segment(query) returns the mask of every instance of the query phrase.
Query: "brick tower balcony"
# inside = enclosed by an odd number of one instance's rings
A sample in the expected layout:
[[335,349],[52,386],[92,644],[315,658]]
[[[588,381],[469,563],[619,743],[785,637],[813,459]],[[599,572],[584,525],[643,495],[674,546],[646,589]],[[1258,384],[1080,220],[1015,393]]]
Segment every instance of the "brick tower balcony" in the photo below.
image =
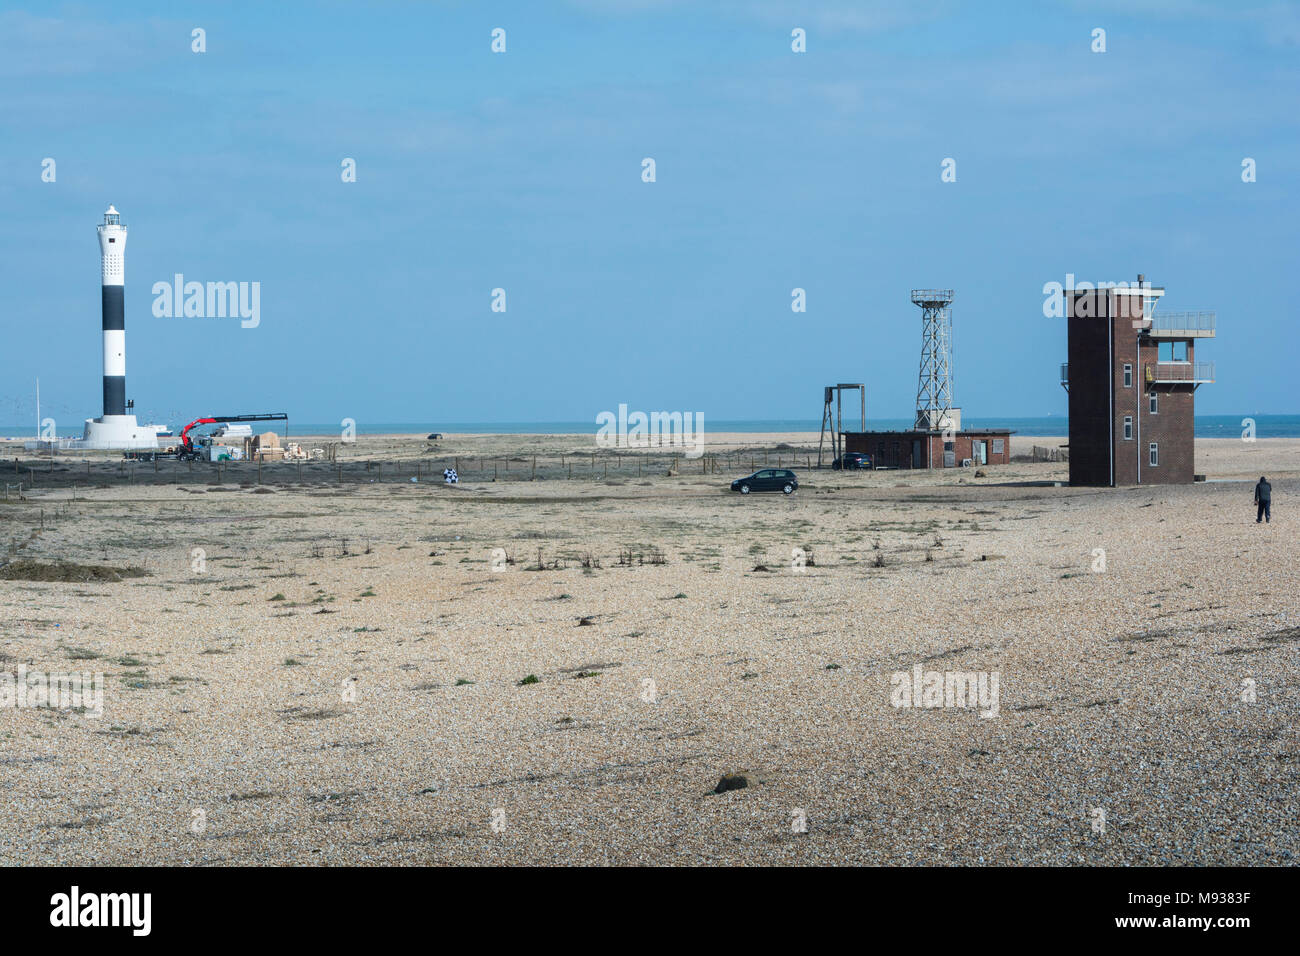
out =
[[1168,340],[1182,340],[1200,338],[1214,338],[1216,333],[1216,312],[1195,311],[1193,312],[1163,313],[1135,324],[1153,339]]
[[1159,361],[1145,365],[1144,377],[1147,384],[1176,385],[1194,385],[1209,384],[1215,382],[1215,364],[1211,362],[1194,362]]

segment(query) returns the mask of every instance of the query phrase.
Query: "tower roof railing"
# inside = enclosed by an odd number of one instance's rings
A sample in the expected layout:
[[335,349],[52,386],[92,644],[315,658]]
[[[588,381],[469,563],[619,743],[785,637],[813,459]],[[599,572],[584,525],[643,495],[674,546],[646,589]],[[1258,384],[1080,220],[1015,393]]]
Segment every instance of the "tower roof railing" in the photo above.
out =
[[913,289],[911,293],[911,300],[917,304],[949,304],[953,298],[953,290],[927,289]]
[[1185,312],[1175,312],[1157,313],[1151,316],[1152,326],[1151,331],[1176,332],[1212,332],[1216,330],[1216,313],[1212,311],[1189,311]]

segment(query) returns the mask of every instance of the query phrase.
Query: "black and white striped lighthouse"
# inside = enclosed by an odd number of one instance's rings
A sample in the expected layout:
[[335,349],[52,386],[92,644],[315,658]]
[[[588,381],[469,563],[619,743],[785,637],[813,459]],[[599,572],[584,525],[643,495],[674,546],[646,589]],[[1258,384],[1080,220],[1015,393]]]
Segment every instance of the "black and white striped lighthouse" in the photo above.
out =
[[105,416],[126,416],[125,368],[124,283],[124,254],[128,230],[121,224],[119,212],[111,204],[105,214],[103,223],[97,226],[101,253],[102,296],[103,370],[103,414]]
[[97,229],[101,254],[102,326],[103,359],[102,364],[103,413],[100,418],[85,419],[85,434],[78,447],[102,449],[157,449],[157,429],[152,426],[141,427],[133,414],[127,414],[125,378],[124,261],[127,231],[116,208],[110,205]]

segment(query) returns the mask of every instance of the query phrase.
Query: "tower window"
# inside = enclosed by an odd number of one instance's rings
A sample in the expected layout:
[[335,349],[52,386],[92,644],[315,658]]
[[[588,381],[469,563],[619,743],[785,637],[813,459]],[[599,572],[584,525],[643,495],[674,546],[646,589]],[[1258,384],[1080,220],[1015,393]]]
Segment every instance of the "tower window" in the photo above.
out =
[[1149,463],[1151,467],[1155,467],[1159,465],[1158,443],[1153,442],[1149,444]]
[[1127,388],[1132,386],[1133,372],[1133,365],[1125,363],[1123,367],[1123,387]]
[[1123,436],[1124,440],[1133,440],[1133,416],[1125,416],[1123,422]]
[[1149,393],[1149,413],[1153,415],[1158,414],[1158,400],[1157,393],[1153,391]]

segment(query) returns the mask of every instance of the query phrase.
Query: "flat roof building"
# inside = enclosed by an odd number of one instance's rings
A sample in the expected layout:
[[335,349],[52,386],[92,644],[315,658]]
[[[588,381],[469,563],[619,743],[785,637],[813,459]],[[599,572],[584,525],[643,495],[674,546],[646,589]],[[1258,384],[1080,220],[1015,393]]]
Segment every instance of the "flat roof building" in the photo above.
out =
[[1010,429],[974,429],[965,431],[914,430],[849,432],[844,433],[845,451],[870,455],[876,468],[940,468],[970,465],[1008,464],[1010,460]]
[[1197,341],[1215,337],[1216,318],[1214,312],[1190,312],[1155,315],[1155,307],[1165,289],[1153,287],[1140,274],[1134,287],[1065,290],[1068,327],[1068,362],[1061,366],[1061,384],[1068,390],[1070,483],[1089,487],[1194,482],[1194,394],[1200,385],[1214,382],[1214,363],[1196,360]]

